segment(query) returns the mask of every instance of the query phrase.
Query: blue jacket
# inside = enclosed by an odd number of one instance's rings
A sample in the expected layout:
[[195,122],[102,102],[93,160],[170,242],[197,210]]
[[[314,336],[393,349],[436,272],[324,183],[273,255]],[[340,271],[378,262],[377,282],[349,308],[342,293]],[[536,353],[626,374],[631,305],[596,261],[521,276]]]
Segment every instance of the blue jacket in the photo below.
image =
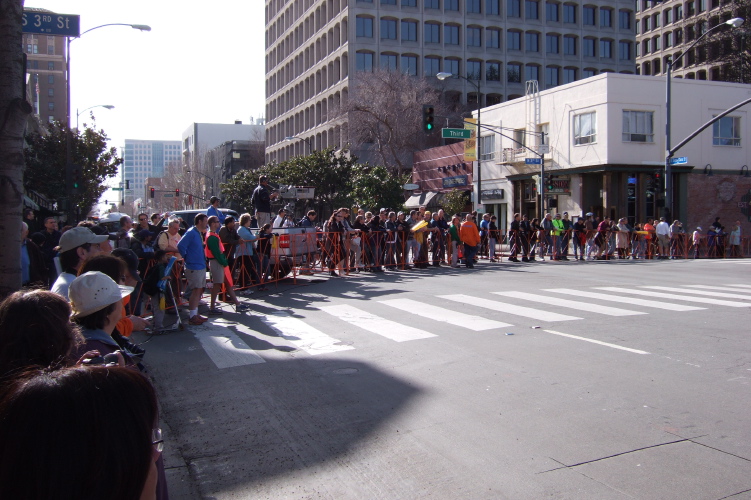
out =
[[221,211],[217,209],[212,205],[210,205],[207,210],[207,214],[209,217],[213,215],[218,217],[219,221],[219,222],[223,224],[226,217],[226,215],[221,212]]
[[183,256],[186,268],[192,270],[201,270],[206,268],[206,262],[205,258],[202,233],[194,226],[187,231],[178,244],[179,253]]
[[236,246],[236,258],[244,255],[253,256],[253,249],[254,241],[258,239],[249,228],[244,226],[240,226],[238,230],[238,235],[242,241]]

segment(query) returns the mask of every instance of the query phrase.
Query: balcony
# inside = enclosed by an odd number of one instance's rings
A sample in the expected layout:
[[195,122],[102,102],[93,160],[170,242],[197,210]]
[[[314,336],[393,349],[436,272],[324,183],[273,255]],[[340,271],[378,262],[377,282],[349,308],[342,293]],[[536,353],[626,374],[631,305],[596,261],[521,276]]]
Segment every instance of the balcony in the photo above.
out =
[[549,145],[539,145],[530,147],[531,151],[526,148],[504,148],[500,153],[496,153],[496,158],[499,163],[513,164],[516,163],[524,163],[525,159],[530,158],[539,158],[539,154],[544,154],[547,158],[551,157],[554,151]]

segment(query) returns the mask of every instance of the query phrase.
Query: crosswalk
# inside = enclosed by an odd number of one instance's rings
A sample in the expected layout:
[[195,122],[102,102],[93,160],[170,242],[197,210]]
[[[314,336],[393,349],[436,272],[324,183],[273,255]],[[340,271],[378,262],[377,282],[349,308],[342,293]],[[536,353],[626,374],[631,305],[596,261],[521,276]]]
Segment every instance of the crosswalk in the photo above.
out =
[[[751,285],[741,284],[703,285],[698,283],[677,286],[645,285],[634,287],[599,286],[583,289],[561,288],[545,288],[535,292],[510,290],[493,292],[489,295],[450,294],[428,295],[422,300],[400,298],[363,299],[346,297],[330,302],[312,303],[311,307],[292,312],[281,309],[262,315],[255,315],[253,321],[236,321],[223,317],[191,329],[204,351],[219,369],[250,365],[261,365],[271,359],[292,356],[338,355],[342,352],[353,350],[365,336],[397,343],[423,341],[438,337],[439,323],[452,325],[452,331],[501,334],[516,326],[546,325],[539,331],[645,355],[644,351],[547,329],[558,323],[567,324],[598,318],[637,317],[663,311],[690,312],[719,307],[738,308],[751,308]],[[253,341],[265,343],[266,349],[252,349]]]

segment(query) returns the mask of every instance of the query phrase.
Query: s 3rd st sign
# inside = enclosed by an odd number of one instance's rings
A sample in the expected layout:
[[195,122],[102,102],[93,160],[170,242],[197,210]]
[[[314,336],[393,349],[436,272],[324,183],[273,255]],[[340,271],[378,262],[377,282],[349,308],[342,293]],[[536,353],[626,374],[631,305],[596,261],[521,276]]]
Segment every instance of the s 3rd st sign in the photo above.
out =
[[33,9],[24,9],[22,23],[22,29],[23,33],[33,33],[74,37],[80,36],[80,15],[61,14]]

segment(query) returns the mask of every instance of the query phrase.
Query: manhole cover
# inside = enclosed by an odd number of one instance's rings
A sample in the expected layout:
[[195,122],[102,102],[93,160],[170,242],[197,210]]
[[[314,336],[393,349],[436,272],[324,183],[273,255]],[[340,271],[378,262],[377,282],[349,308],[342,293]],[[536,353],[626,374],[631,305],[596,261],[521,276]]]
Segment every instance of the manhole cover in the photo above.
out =
[[333,370],[334,375],[335,374],[353,374],[358,372],[359,370],[355,368],[340,368]]

